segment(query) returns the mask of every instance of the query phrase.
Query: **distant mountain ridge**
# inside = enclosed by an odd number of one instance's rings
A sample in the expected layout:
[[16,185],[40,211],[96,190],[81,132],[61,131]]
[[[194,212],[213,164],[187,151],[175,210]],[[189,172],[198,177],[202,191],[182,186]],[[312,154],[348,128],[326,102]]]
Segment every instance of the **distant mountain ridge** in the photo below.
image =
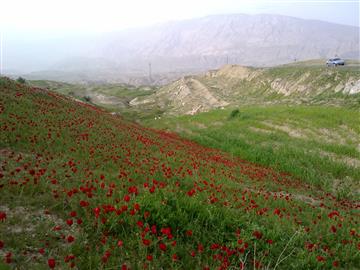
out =
[[103,49],[103,57],[114,59],[130,67],[143,66],[148,62],[152,62],[153,71],[176,70],[204,70],[218,67],[226,63],[259,66],[271,66],[291,62],[295,59],[300,60],[326,58],[336,56],[359,59],[359,28],[319,21],[301,19],[277,15],[255,15],[234,14],[212,16],[196,19],[166,23],[151,27],[121,33]]
[[[324,59],[336,56],[349,59],[360,59],[359,27],[342,25],[322,21],[308,20],[285,16],[264,14],[260,15],[232,14],[228,15],[214,15],[201,18],[163,23],[143,28],[131,29],[81,40],[69,39],[67,43],[63,40],[61,44],[54,42],[49,45],[38,44],[36,50],[45,53],[58,52],[56,57],[64,60],[52,60],[52,65],[49,57],[42,57],[48,59],[48,65],[40,72],[35,72],[26,77],[33,79],[47,79],[77,82],[99,81],[108,82],[118,82],[140,84],[165,84],[184,75],[216,69],[226,64],[233,64],[260,67],[276,65],[311,59]],[[31,52],[31,49],[23,49],[24,52]],[[38,58],[31,61],[37,63]],[[52,48],[53,43],[58,45]]]

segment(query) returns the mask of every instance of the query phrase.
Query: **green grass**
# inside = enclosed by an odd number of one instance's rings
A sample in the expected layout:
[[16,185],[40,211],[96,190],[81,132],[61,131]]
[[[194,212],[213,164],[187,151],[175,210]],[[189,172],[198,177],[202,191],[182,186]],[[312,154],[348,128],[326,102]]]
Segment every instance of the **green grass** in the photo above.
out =
[[[95,107],[83,104],[52,92],[34,89],[0,77],[0,174],[0,211],[7,213],[7,218],[0,221],[0,240],[5,245],[0,251],[2,257],[12,253],[12,260],[8,265],[13,269],[47,269],[47,259],[54,258],[58,269],[70,269],[72,261],[78,269],[118,269],[125,265],[133,269],[220,269],[238,269],[242,261],[248,270],[261,263],[260,269],[275,267],[277,261],[286,258],[276,269],[331,269],[334,261],[347,270],[356,268],[360,260],[357,243],[359,217],[356,202],[340,201],[313,185],[306,185],[300,180],[258,165],[239,160],[224,152],[203,147],[172,134],[146,128]],[[293,143],[282,131],[268,137],[250,132],[249,123],[261,125],[262,120],[283,121],[287,113],[293,121],[309,113],[304,107],[296,108],[278,107],[260,108],[242,108],[229,119],[230,110],[176,119],[168,119],[169,123],[177,123],[201,138],[221,148],[223,141],[237,149],[253,141],[259,144],[266,139],[279,143],[283,140]],[[324,114],[331,113],[315,107],[319,112],[306,117],[314,120],[315,127],[330,126]],[[355,154],[350,143],[348,150],[332,149],[341,153]],[[342,119],[342,125],[356,125],[356,120]],[[76,237],[73,242],[66,241],[69,235]],[[166,243],[166,250],[160,248],[159,243]],[[342,109],[331,114],[336,118]],[[68,255],[73,255],[74,259],[66,261]],[[143,239],[152,240],[147,246]],[[334,225],[337,233],[329,231]],[[54,226],[61,226],[61,230],[54,230]],[[70,218],[75,224],[66,224]],[[336,216],[331,216],[334,210],[338,211]],[[150,262],[146,255],[154,256]],[[206,136],[199,136],[208,129]],[[306,120],[300,123],[307,127]],[[77,225],[77,219],[83,222]]]
[[[272,105],[270,106],[253,106],[241,107],[235,116],[230,117],[233,113],[233,109],[217,110],[192,116],[185,116],[144,121],[148,126],[166,129],[178,132],[185,137],[194,140],[203,145],[223,150],[243,159],[274,168],[279,171],[288,172],[306,182],[323,188],[329,191],[339,192],[339,196],[344,196],[346,192],[341,189],[346,189],[347,196],[354,197],[359,196],[360,162],[359,146],[360,140],[360,111],[342,108],[319,106],[294,106]],[[355,160],[355,166],[352,165],[351,160]]]

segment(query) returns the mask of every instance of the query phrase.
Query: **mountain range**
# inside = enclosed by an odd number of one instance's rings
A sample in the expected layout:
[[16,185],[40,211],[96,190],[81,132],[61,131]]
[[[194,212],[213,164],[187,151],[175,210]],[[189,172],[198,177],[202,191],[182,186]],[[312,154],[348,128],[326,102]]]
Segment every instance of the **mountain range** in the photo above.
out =
[[198,19],[167,23],[134,31],[122,33],[106,47],[103,56],[112,59],[117,59],[122,62],[138,63],[149,61],[153,62],[154,70],[193,69],[204,69],[215,68],[227,63],[257,66],[269,66],[286,63],[298,60],[325,58],[337,55],[346,58],[359,58],[359,28],[312,20],[306,20],[290,17],[274,15],[250,15],[237,14],[233,15],[226,15],[210,16]]
[[[163,23],[142,28],[130,29],[119,32],[88,38],[72,40],[61,39],[61,44],[54,41],[50,43],[38,44],[37,50],[44,52],[44,63],[41,67],[40,62],[32,58],[31,51],[23,48],[23,52],[30,51],[26,61],[37,63],[36,69],[28,72],[27,77],[34,79],[50,79],[68,81],[93,81],[122,82],[140,84],[161,84],[166,83],[182,75],[218,68],[225,64],[235,64],[251,66],[272,66],[301,60],[327,58],[337,56],[348,59],[360,59],[359,40],[359,27],[349,26],[320,21],[308,20],[285,16],[264,14],[258,15],[231,14],[229,15],[214,15],[201,18]],[[51,55],[56,52],[56,59]],[[56,44],[56,50],[51,49]],[[13,52],[14,59],[17,52]],[[26,66],[23,60],[22,65]]]

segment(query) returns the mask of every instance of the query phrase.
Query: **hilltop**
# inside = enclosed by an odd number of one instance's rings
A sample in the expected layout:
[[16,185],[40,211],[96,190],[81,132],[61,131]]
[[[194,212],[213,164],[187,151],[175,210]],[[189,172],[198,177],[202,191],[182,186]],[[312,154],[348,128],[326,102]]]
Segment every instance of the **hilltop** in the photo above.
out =
[[358,236],[359,202],[339,198],[314,183],[307,183],[287,173],[282,173],[197,144],[174,134],[143,127],[99,108],[45,89],[19,84],[5,78],[0,78],[0,253],[4,259],[0,264],[1,268],[36,269],[56,268],[65,269],[72,267],[80,269],[106,268],[139,269],[209,269],[254,268],[301,269],[329,269],[333,267],[354,269],[360,264]]

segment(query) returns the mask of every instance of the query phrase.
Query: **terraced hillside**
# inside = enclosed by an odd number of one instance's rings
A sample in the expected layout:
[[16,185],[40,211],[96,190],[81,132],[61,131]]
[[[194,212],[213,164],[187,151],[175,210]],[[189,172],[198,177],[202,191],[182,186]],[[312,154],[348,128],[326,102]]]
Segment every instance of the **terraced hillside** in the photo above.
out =
[[338,198],[333,194],[291,175],[260,166],[214,149],[204,147],[173,134],[142,127],[98,108],[43,89],[22,85],[1,77],[0,82],[0,243],[1,269],[183,269],[328,269],[332,268],[355,269],[360,265],[359,201]]

